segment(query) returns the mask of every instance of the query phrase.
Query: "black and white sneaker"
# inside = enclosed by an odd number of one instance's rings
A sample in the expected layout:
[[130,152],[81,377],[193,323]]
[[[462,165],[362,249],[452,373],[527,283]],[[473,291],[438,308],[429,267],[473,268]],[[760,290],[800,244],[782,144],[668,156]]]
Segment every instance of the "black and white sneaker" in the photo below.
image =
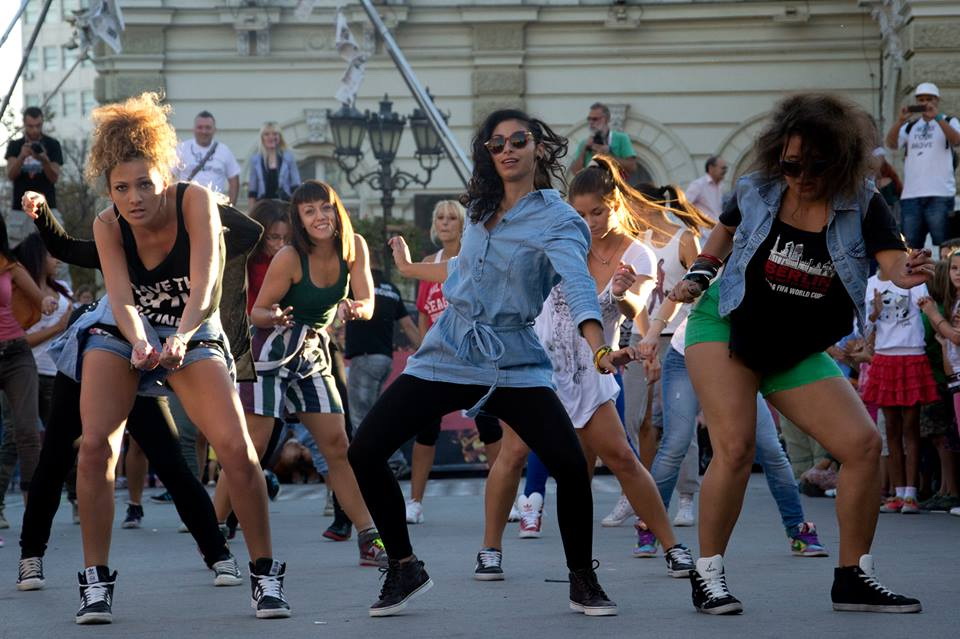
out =
[[17,589],[21,591],[29,591],[43,589],[45,582],[43,571],[43,562],[42,557],[29,557],[19,559],[19,566],[17,584]]
[[502,552],[494,548],[483,548],[477,556],[474,578],[481,581],[491,581],[504,580],[504,573],[502,569]]
[[569,605],[571,609],[589,616],[611,616],[619,614],[617,604],[610,600],[598,582],[595,570],[600,565],[595,559],[591,567],[569,572]]
[[898,613],[915,613],[923,610],[919,600],[894,593],[878,582],[875,576],[873,557],[869,555],[862,555],[859,561],[859,566],[836,567],[831,594],[834,611],[848,611]]
[[112,623],[112,602],[117,575],[116,571],[111,575],[107,566],[100,565],[85,568],[84,572],[78,573],[78,579],[81,601],[81,605],[76,615],[75,620],[77,624],[103,624]]
[[219,587],[224,586],[237,586],[243,584],[243,580],[239,565],[235,557],[231,555],[225,559],[215,562],[211,567],[215,574],[215,578],[214,585]]
[[690,550],[684,545],[679,543],[666,551],[664,555],[667,565],[667,573],[670,577],[679,578],[687,578],[695,569],[695,565]]
[[369,609],[369,615],[373,617],[390,616],[401,612],[412,598],[424,593],[434,585],[424,568],[424,563],[414,556],[410,561],[403,563],[390,559],[386,568],[379,568],[382,574],[383,584],[379,598]]
[[715,615],[741,614],[743,610],[742,603],[729,592],[726,584],[722,556],[716,555],[712,557],[698,559],[695,568],[690,574],[693,604],[698,612]]
[[285,618],[291,615],[290,607],[284,596],[283,587],[283,582],[285,575],[285,564],[270,558],[260,558],[254,563],[249,563],[252,596],[251,605],[256,612],[257,618]]
[[128,504],[125,518],[121,525],[122,529],[137,529],[141,528],[142,520],[144,516],[142,505],[136,504]]

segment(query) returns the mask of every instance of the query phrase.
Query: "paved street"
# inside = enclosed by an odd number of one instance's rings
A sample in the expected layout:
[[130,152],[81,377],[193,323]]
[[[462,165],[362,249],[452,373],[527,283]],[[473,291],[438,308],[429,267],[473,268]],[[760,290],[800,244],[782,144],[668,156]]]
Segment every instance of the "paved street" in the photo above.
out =
[[[436,583],[434,588],[399,617],[371,620],[365,611],[378,592],[378,571],[357,566],[356,543],[328,543],[319,536],[329,520],[322,518],[323,486],[287,486],[270,508],[277,556],[289,563],[286,588],[294,613],[290,620],[257,621],[249,607],[249,587],[215,588],[188,535],[177,534],[178,521],[173,507],[147,503],[143,530],[115,530],[111,566],[120,572],[112,626],[78,627],[72,622],[77,603],[76,572],[81,565],[79,527],[70,524],[68,504],[58,514],[45,564],[47,585],[43,591],[22,593],[15,589],[18,529],[23,507],[18,497],[8,495],[6,515],[15,527],[0,532],[7,544],[0,551],[0,638],[137,637],[319,637],[368,639],[372,636],[419,637],[752,637],[885,637],[930,639],[957,636],[960,518],[939,514],[912,516],[882,515],[875,549],[881,580],[898,590],[921,598],[925,609],[921,615],[885,615],[831,612],[829,596],[834,560],[791,557],[776,510],[762,477],[755,474],[728,556],[729,584],[746,606],[743,616],[715,618],[693,612],[688,581],[667,578],[663,560],[632,559],[633,527],[603,529],[598,522],[616,502],[616,484],[609,476],[595,479],[595,550],[601,583],[621,607],[618,618],[587,618],[567,609],[567,587],[552,495],[548,499],[543,539],[519,540],[512,524],[505,542],[506,582],[479,583],[472,579],[473,561],[481,539],[481,479],[432,481],[426,501],[426,524],[413,527],[414,545]],[[838,539],[832,500],[803,498],[808,518],[818,524],[822,541],[835,553]],[[678,529],[681,540],[695,548],[696,528]],[[239,538],[233,545],[237,556],[246,556]],[[117,515],[120,519],[125,492],[119,490]]]

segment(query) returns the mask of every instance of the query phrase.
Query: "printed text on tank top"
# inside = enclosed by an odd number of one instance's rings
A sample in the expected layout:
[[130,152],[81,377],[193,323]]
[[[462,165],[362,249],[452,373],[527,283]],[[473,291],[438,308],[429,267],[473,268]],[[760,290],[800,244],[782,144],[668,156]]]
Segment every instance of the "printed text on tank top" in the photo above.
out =
[[[442,283],[436,282],[430,282],[424,301],[424,311],[429,319],[429,324],[432,325],[443,311],[448,306],[448,302],[443,295],[442,290]],[[443,249],[435,254],[433,262],[439,265],[443,260]]]
[[190,293],[190,246],[183,215],[182,203],[187,184],[177,184],[176,210],[176,235],[169,251],[157,264],[149,268],[143,262],[138,252],[136,238],[130,226],[117,212],[123,246],[136,308],[154,325],[177,327]]

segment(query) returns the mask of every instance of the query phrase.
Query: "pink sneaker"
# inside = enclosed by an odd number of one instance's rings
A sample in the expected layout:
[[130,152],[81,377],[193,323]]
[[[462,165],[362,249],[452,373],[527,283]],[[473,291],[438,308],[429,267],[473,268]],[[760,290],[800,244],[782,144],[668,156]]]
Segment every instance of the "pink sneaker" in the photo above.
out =
[[920,506],[916,498],[908,497],[903,499],[902,505],[900,511],[901,514],[917,514],[921,512]]
[[887,498],[880,508],[880,513],[900,513],[904,504],[903,498],[895,496]]

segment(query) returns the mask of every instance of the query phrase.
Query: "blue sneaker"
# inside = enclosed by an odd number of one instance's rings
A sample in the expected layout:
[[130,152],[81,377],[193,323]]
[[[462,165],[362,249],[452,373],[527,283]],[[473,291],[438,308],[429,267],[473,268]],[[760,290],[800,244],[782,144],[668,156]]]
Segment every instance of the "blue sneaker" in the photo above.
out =
[[656,557],[657,553],[657,539],[642,520],[637,519],[635,526],[637,533],[637,543],[633,550],[633,556],[636,558],[649,558]]

